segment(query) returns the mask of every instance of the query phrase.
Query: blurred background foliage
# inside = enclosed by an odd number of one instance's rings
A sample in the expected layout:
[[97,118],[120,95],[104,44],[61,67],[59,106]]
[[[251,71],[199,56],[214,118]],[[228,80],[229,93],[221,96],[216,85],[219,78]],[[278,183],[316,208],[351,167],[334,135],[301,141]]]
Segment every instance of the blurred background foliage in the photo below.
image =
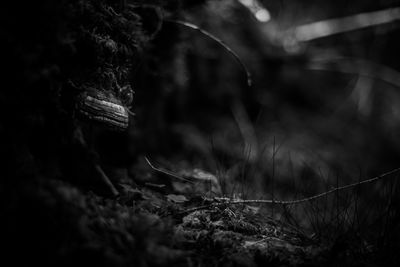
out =
[[[137,125],[133,130],[144,142],[132,142],[133,149],[149,153],[160,153],[176,164],[181,161],[203,167],[213,172],[224,172],[234,179],[242,178],[256,186],[258,193],[270,192],[272,176],[277,184],[296,185],[310,185],[310,191],[321,191],[327,184],[332,185],[339,175],[342,184],[379,174],[398,165],[400,145],[397,135],[399,128],[399,42],[398,1],[257,1],[208,1],[184,11],[178,18],[193,23],[217,36],[232,48],[246,64],[253,75],[253,86],[247,87],[244,73],[233,57],[218,44],[195,31],[166,22],[148,51],[148,58],[136,74]],[[313,39],[302,41],[302,34],[294,34],[299,26],[321,21],[326,24],[313,31],[312,26],[305,29],[306,34],[314,34]],[[366,27],[362,23],[383,20],[391,17],[390,22]],[[251,5],[269,12],[258,18]],[[331,28],[336,25],[339,29],[338,33],[329,35]],[[355,23],[353,31],[339,30],[353,27],[348,23]],[[371,12],[382,11],[374,17]],[[330,24],[329,19],[337,20]]]

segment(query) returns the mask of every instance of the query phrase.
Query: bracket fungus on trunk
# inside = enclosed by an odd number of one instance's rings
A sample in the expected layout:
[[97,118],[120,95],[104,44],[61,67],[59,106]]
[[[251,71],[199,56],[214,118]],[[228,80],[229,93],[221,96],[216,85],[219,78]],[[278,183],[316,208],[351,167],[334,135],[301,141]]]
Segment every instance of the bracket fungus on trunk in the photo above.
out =
[[89,89],[80,94],[78,97],[76,104],[77,111],[80,118],[99,123],[103,125],[113,129],[122,131],[128,128],[129,122],[129,114],[127,108],[123,105],[121,101],[111,93],[93,89]]

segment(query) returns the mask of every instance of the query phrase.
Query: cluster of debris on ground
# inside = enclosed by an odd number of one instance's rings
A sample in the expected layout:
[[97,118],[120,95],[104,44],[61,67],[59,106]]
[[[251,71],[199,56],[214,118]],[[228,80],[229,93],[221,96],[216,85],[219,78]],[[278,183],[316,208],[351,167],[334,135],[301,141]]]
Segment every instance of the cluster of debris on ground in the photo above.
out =
[[[5,214],[6,231],[3,239],[8,241],[8,248],[22,255],[12,259],[17,264],[33,262],[51,266],[69,266],[79,264],[86,264],[100,266],[320,266],[324,264],[341,264],[355,266],[363,263],[370,256],[364,252],[358,259],[351,253],[355,251],[345,246],[338,248],[338,244],[327,244],[309,236],[300,229],[270,217],[257,206],[221,204],[221,198],[205,198],[206,193],[185,195],[171,190],[165,191],[149,186],[137,186],[132,181],[126,180],[119,184],[121,195],[117,198],[102,197],[90,191],[86,193],[67,183],[54,180],[20,185],[17,191],[18,195],[8,192],[3,195],[9,207]],[[218,200],[218,205],[212,206]]]
[[208,200],[200,196],[166,195],[147,188],[139,188],[125,183],[120,197],[115,200],[98,196],[91,192],[85,193],[70,185],[60,181],[52,181],[27,186],[26,191],[19,189],[19,199],[8,201],[8,206],[21,214],[6,214],[8,226],[5,240],[12,241],[9,245],[21,253],[22,258],[15,258],[16,262],[27,260],[52,265],[77,264],[82,262],[104,266],[221,266],[292,266],[315,265],[324,259],[323,252],[328,250],[293,227],[279,222],[259,213],[257,207],[245,206],[222,206],[192,211],[188,209],[204,205]]

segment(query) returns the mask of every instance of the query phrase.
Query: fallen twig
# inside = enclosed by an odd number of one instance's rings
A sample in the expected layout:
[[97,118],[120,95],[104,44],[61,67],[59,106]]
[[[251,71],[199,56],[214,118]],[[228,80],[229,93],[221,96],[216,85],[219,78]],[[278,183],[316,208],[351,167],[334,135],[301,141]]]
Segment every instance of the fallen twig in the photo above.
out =
[[285,205],[290,205],[299,204],[304,202],[308,202],[314,200],[342,190],[348,189],[363,184],[374,182],[384,178],[392,174],[396,173],[400,171],[400,167],[366,180],[353,183],[344,186],[338,187],[332,189],[310,197],[294,200],[278,200],[272,199],[266,200],[262,199],[256,200],[243,200],[239,199],[237,200],[226,198],[220,199],[214,199],[214,202],[210,204],[196,207],[189,209],[183,211],[182,214],[186,213],[190,213],[198,210],[202,210],[214,207],[226,205],[247,204],[277,204],[287,206]]

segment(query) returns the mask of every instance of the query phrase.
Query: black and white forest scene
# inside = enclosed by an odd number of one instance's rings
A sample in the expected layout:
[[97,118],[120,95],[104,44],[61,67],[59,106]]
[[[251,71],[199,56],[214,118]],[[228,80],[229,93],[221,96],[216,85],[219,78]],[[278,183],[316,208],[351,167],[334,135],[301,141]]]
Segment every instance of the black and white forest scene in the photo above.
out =
[[0,266],[96,266],[137,267],[302,266],[400,266],[400,0],[57,0],[17,1],[7,0],[1,3],[2,84],[0,92]]

